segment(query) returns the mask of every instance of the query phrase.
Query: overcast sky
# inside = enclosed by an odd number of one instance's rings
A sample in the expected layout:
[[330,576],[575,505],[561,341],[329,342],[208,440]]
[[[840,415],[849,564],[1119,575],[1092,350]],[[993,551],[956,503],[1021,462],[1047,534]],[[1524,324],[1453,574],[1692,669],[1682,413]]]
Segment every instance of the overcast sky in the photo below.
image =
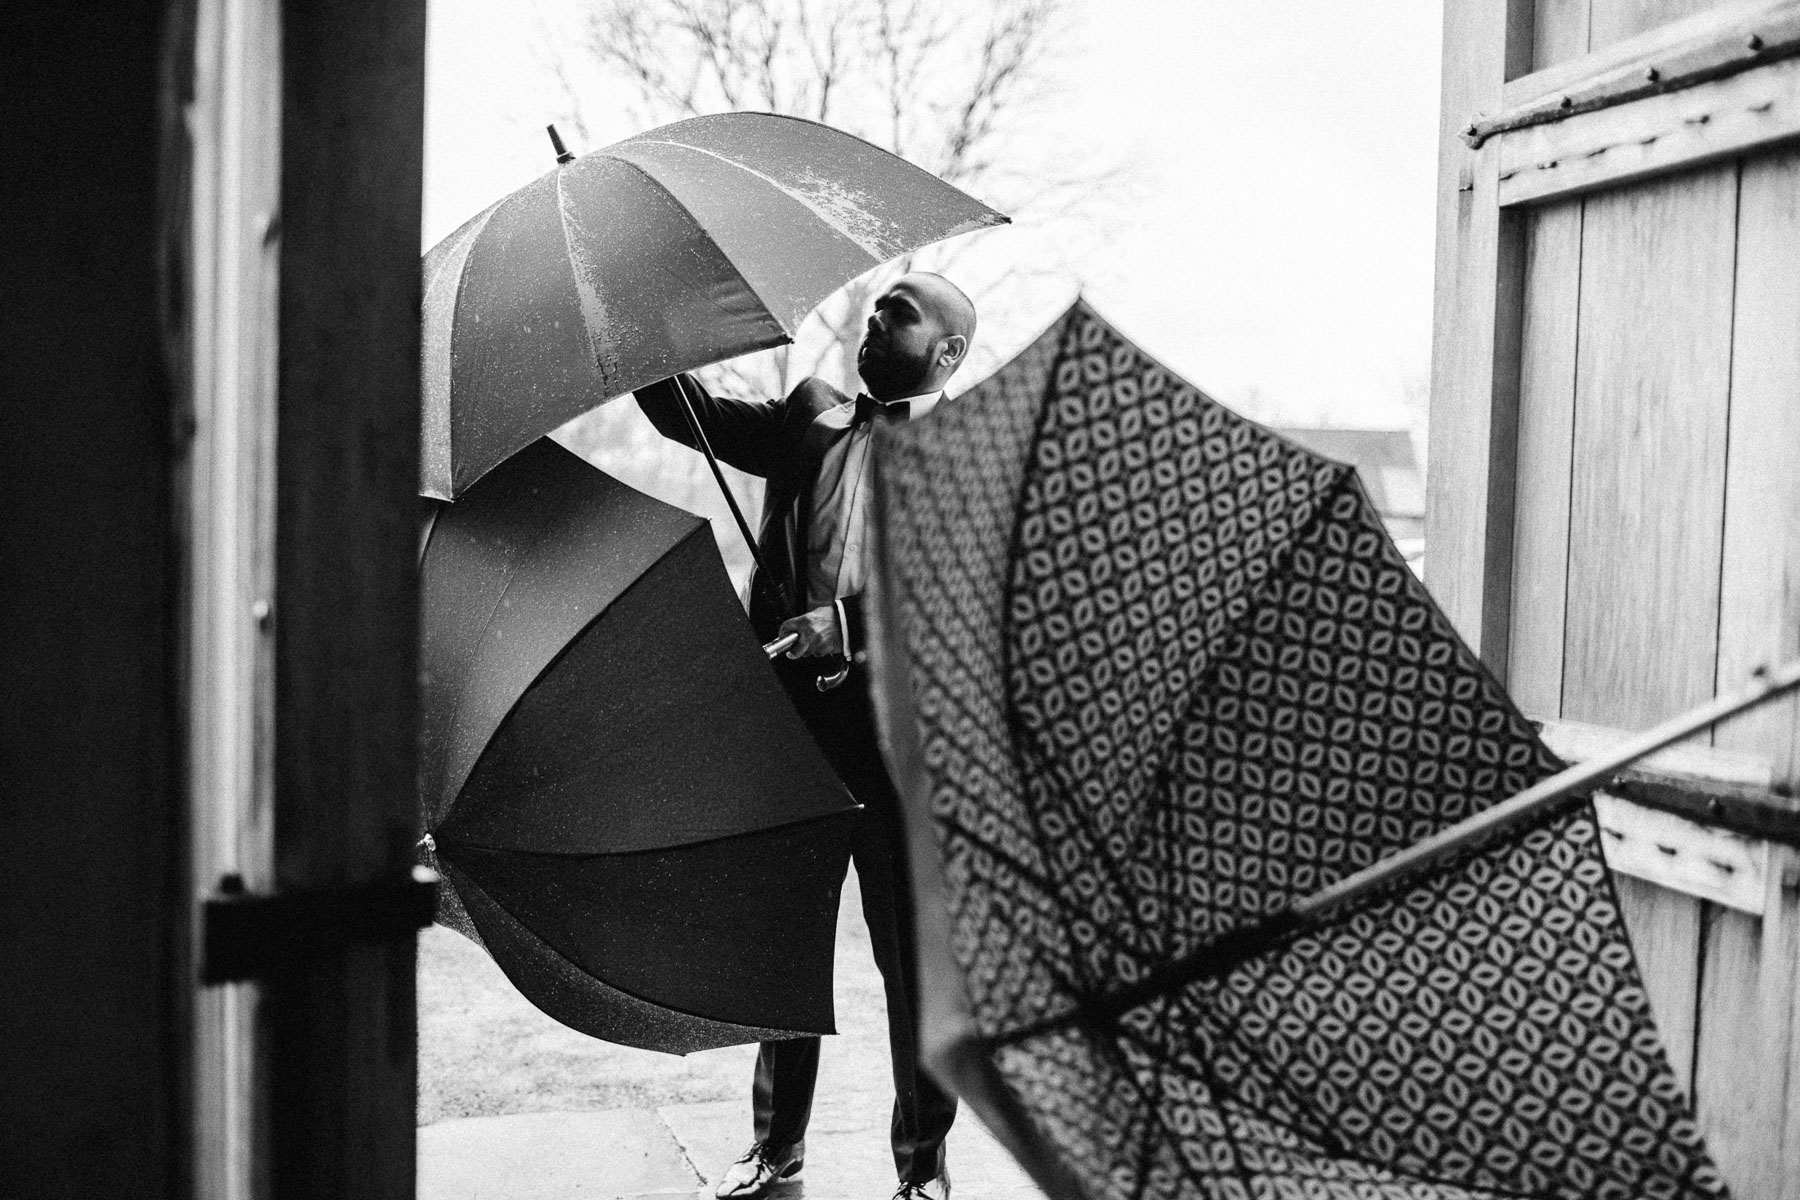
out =
[[[1408,397],[1421,402],[1429,363],[1440,8],[1438,0],[1076,0],[1066,88],[1057,108],[1075,154],[1089,148],[1127,160],[1136,178],[1132,202],[1114,218],[1109,241],[1076,265],[1067,294],[1044,299],[1036,324],[1048,322],[1079,285],[1102,314],[1185,377],[1254,418],[1277,423],[1399,428],[1409,422]],[[543,66],[544,19],[575,0],[501,4],[486,0],[431,0],[424,244],[429,246],[477,211],[554,165],[542,127],[561,104]],[[636,132],[624,121],[594,133],[609,140]]]

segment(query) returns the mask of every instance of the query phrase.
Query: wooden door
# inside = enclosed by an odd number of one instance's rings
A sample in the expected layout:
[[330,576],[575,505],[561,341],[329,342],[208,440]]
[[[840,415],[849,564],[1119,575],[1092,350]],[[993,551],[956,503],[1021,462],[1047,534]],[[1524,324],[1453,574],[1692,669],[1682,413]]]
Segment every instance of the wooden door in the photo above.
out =
[[[1800,75],[1800,4],[1693,0],[1449,0],[1446,14],[1426,583],[1560,752],[1573,758],[1745,682],[1753,666],[1800,656]],[[1658,1020],[1728,1179],[1746,1200],[1800,1197],[1800,935],[1800,816],[1791,795],[1800,778],[1800,708],[1790,699],[1734,723],[1623,782],[1601,811],[1610,856]]]
[[172,355],[181,376],[177,472],[192,927],[188,1149],[193,1193],[208,1198],[410,1196],[415,1154],[414,930],[430,914],[414,881],[419,238],[423,113],[424,0],[196,0],[173,8],[168,55]]

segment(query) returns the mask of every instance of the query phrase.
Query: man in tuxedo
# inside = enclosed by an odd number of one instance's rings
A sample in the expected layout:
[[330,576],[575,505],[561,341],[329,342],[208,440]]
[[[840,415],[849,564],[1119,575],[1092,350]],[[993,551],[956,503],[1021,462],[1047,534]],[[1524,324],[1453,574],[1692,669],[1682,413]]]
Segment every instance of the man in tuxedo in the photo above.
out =
[[[879,752],[864,659],[861,596],[867,571],[870,437],[877,422],[899,423],[924,417],[942,398],[944,385],[966,357],[977,319],[972,302],[953,284],[936,274],[912,272],[878,295],[858,351],[858,369],[867,391],[853,400],[817,378],[804,379],[785,399],[749,402],[711,396],[689,379],[686,387],[700,425],[717,458],[768,481],[758,545],[761,564],[751,583],[750,620],[764,641],[792,633],[798,640],[775,666],[790,698],[833,768],[861,805],[852,851],[875,959],[884,981],[895,1091],[891,1139],[900,1186],[894,1200],[942,1200],[950,1194],[943,1144],[955,1114],[955,1103],[919,1065],[916,963],[911,892],[898,799]],[[726,1200],[752,1200],[800,1172],[820,1052],[819,1037],[763,1043],[753,1084],[754,1143],[725,1175],[715,1194]],[[639,405],[663,436],[696,445],[673,380],[637,391]]]

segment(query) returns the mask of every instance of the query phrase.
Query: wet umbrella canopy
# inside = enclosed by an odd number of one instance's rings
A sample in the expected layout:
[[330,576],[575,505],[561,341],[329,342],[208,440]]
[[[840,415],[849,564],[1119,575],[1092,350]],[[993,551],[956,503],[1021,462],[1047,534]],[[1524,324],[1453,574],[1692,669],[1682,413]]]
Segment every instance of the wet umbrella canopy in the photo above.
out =
[[832,1030],[831,969],[838,891],[848,863],[843,823],[854,808],[787,703],[736,601],[706,522],[626,487],[545,438],[493,470],[459,502],[436,512],[423,560],[421,808],[432,843],[426,859],[446,876],[439,919],[483,944],[522,993],[560,1022],[609,1041],[674,1052]]
[[[1703,1197],[1723,1192],[1659,1040],[1584,799],[1305,931],[1270,934],[1264,917],[1517,792],[1559,766],[1408,571],[1348,467],[1315,456],[1222,408],[1155,363],[1080,302],[1011,364],[930,419],[881,435],[878,678],[913,837],[931,1058],[1054,1194],[1099,1197]],[[1264,935],[1209,970],[1209,954],[1254,928]]]
[[694,118],[650,131],[569,162],[482,212],[431,250],[424,261],[422,493],[451,500],[515,450],[603,401],[681,371],[791,341],[805,315],[840,286],[897,255],[1007,218],[904,160],[827,126],[772,114],[740,113]]

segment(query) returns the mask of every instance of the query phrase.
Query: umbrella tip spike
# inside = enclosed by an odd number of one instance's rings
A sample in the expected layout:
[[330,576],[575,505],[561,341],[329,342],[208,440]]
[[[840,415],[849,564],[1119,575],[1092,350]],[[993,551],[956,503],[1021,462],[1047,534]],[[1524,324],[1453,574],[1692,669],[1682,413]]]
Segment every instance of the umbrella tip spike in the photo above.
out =
[[556,160],[559,165],[572,161],[575,155],[567,149],[554,124],[548,124],[546,128],[551,142],[557,154]]

